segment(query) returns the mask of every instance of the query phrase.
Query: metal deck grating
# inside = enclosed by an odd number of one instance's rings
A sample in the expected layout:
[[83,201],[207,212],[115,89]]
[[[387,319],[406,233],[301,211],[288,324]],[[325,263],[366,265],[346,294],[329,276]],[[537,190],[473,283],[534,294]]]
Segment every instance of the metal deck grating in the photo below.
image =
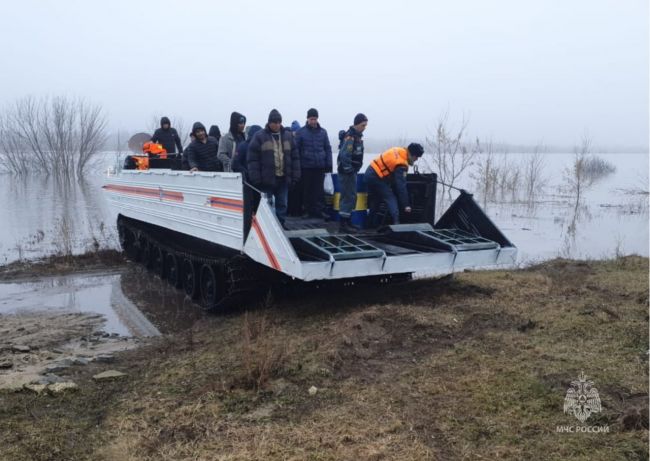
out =
[[333,235],[327,236],[300,237],[300,240],[309,246],[320,252],[323,252],[329,255],[335,260],[340,260],[383,257],[386,253],[376,247],[361,240],[351,235]]
[[453,246],[458,251],[490,249],[494,249],[499,247],[498,243],[474,234],[458,229],[435,229],[431,231],[420,231],[421,233],[445,244]]

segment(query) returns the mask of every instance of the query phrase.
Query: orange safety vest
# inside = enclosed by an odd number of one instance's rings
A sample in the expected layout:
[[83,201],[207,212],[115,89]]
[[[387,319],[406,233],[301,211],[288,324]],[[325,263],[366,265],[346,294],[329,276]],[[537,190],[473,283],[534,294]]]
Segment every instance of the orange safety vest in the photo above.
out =
[[407,149],[400,147],[393,147],[384,152],[372,161],[370,165],[380,178],[385,178],[394,172],[397,167],[404,167],[408,168],[409,165],[408,160],[408,153]]
[[149,157],[143,156],[132,156],[133,160],[135,161],[137,171],[138,170],[148,170],[149,168]]
[[167,152],[165,148],[161,144],[152,142],[145,142],[143,145],[143,153],[157,156],[160,158],[167,158]]

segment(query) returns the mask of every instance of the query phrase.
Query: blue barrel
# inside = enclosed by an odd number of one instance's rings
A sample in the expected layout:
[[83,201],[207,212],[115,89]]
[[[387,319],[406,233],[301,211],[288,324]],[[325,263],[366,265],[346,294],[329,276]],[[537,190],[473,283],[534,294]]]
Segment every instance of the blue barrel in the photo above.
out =
[[[365,183],[363,174],[357,174],[357,199],[355,208],[351,215],[351,220],[352,224],[363,229],[365,227],[367,216],[367,189]],[[333,220],[340,220],[339,212],[340,192],[340,187],[338,179],[338,174],[334,173],[332,175],[334,190],[334,196],[326,195],[326,212],[329,213]]]

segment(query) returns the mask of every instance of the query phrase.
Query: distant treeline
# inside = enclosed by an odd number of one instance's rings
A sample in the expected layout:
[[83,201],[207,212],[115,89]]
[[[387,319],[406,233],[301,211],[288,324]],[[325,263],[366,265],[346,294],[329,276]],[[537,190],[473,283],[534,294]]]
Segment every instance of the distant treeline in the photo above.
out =
[[[390,138],[382,137],[375,137],[370,132],[364,139],[365,149],[367,153],[378,153],[390,147],[403,144],[406,145],[411,142],[419,142],[425,144],[424,139],[417,138],[397,137]],[[108,140],[105,145],[107,150],[120,150],[124,151],[128,150],[127,143],[130,136],[137,132],[143,130],[121,130],[112,132],[108,136]],[[536,153],[539,149],[539,144],[535,145],[513,144],[502,142],[493,142],[493,149],[495,152],[512,153]],[[639,146],[595,146],[592,151],[594,154],[615,153],[648,153],[650,148]],[[574,145],[561,146],[559,145],[548,145],[544,144],[544,153],[570,153],[574,151]],[[329,132],[331,144],[335,149],[338,144],[337,131],[330,128]],[[466,149],[470,150],[473,146],[473,142],[462,143]]]

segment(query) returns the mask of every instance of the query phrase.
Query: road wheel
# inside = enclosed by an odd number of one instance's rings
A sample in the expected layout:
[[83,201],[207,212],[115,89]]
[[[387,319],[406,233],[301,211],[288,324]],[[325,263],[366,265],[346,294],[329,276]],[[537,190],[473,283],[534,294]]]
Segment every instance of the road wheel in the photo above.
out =
[[186,295],[193,299],[198,298],[199,294],[199,276],[197,268],[197,265],[193,263],[190,259],[184,258],[182,265],[182,272],[183,288]]
[[141,247],[142,249],[141,258],[141,262],[145,268],[152,269],[154,244],[150,243],[147,238],[146,240]]
[[200,277],[200,281],[201,303],[203,308],[207,310],[214,310],[222,299],[224,294],[223,285],[222,274],[218,266],[207,264],[203,264],[201,268]]
[[138,255],[138,248],[135,234],[131,229],[124,227],[120,227],[119,234],[120,244],[128,259],[136,260]]
[[164,279],[166,274],[165,271],[165,256],[164,252],[160,246],[153,244],[151,246],[151,265],[152,271],[162,279]]
[[165,258],[165,277],[170,284],[171,285],[176,288],[181,288],[183,285],[182,273],[178,258],[172,253],[168,253]]
[[145,234],[137,231],[135,243],[134,256],[134,260],[140,263],[144,263],[143,257],[148,250],[147,249],[149,245],[148,239],[147,239]]

